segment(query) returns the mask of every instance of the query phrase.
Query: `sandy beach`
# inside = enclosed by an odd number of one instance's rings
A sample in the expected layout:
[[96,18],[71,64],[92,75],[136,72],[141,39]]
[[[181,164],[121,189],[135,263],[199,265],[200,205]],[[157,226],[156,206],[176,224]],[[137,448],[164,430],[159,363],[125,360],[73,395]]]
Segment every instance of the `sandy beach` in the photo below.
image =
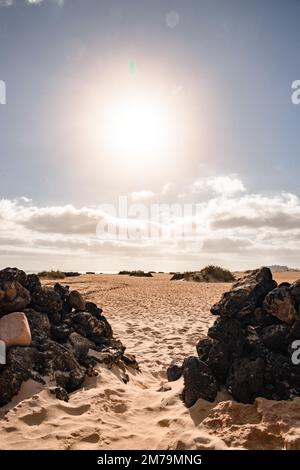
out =
[[[231,286],[227,284],[209,284],[178,281],[171,282],[168,274],[155,274],[153,278],[136,278],[114,275],[84,275],[66,281],[73,289],[77,289],[88,299],[103,307],[104,312],[113,327],[116,338],[120,337],[127,347],[127,352],[136,355],[142,372],[129,371],[130,381],[126,386],[121,379],[121,372],[115,365],[112,371],[101,366],[98,377],[86,378],[84,388],[72,394],[68,403],[57,400],[39,384],[31,380],[23,384],[21,391],[12,403],[1,409],[0,432],[0,449],[230,449],[300,449],[300,398],[289,402],[276,402],[258,398],[252,406],[233,402],[225,392],[219,392],[216,402],[210,403],[201,399],[188,410],[179,397],[182,386],[182,379],[168,384],[165,370],[173,359],[195,354],[195,344],[206,332],[215,319],[210,313],[210,306]],[[300,279],[300,273],[290,273],[274,275],[277,281]]]

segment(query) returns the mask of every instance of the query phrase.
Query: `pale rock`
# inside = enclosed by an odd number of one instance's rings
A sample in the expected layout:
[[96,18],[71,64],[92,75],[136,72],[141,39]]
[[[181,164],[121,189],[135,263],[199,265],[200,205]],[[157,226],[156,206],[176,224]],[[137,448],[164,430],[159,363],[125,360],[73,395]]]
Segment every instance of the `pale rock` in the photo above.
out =
[[4,341],[7,346],[27,346],[31,345],[32,338],[31,337],[31,333],[28,321],[24,313],[22,312],[13,312],[15,313],[8,314],[4,316],[0,319],[0,340]]

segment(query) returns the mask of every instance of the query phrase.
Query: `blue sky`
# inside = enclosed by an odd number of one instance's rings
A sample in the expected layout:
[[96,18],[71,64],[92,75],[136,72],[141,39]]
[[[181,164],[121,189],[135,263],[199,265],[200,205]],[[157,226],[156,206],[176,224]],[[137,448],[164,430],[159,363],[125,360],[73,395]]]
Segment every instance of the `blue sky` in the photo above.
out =
[[[147,190],[164,202],[172,203],[186,193],[207,205],[219,197],[208,183],[213,178],[238,178],[245,189],[238,194],[229,193],[234,208],[246,197],[260,197],[265,204],[273,201],[275,207],[284,192],[299,197],[299,180],[300,107],[291,103],[291,83],[300,77],[300,1],[253,0],[249,2],[234,0],[151,0],[46,0],[42,1],[2,0],[0,5],[0,79],[5,81],[7,89],[7,105],[0,105],[0,137],[1,177],[0,198],[18,207],[18,212],[26,218],[36,210],[65,211],[71,206],[77,211],[96,209],[102,203],[116,202],[119,196]],[[179,124],[174,133],[174,150],[168,159],[129,166],[131,162],[112,161],[103,148],[90,144],[96,136],[87,135],[83,122],[114,99],[116,89],[121,94],[129,87],[158,89],[167,96],[167,101]],[[283,254],[278,240],[278,252],[269,252],[267,245],[253,262],[253,253],[269,231],[281,237],[286,226],[262,225],[261,240],[241,226],[233,234],[253,243],[248,256],[241,254],[232,262],[232,255],[221,242],[224,263],[235,268],[246,267],[250,262],[260,264],[266,261],[300,263],[295,254],[298,237],[294,225],[291,250]],[[31,227],[32,234],[22,232],[24,225],[18,219],[16,233],[27,245],[16,252],[17,240],[8,243],[10,228],[5,227],[3,250],[9,263],[19,258],[28,270],[33,263],[35,250],[40,250],[41,264],[51,264],[51,250],[46,241],[41,246],[36,227]],[[174,257],[164,253],[163,249],[152,255],[156,260],[151,267],[157,267],[163,259],[163,268],[193,268],[205,261],[220,259],[219,251],[196,254],[193,260],[184,249],[174,266]],[[80,240],[82,267],[90,269],[89,253],[85,252],[84,243],[91,243],[88,238]],[[125,248],[119,265],[115,263],[116,269],[128,266],[132,261]],[[178,24],[171,29],[166,22],[166,16],[171,12],[178,14]],[[69,264],[67,251],[61,250],[58,243],[55,253],[60,253],[57,263]],[[133,263],[150,264],[136,251]],[[48,235],[61,241],[63,233],[50,231]],[[298,202],[294,201],[292,217],[298,218]],[[232,234],[219,233],[219,240],[232,239]],[[201,181],[202,192],[193,190],[196,181]],[[133,60],[137,72],[132,76],[129,65]],[[98,256],[112,256],[102,247]],[[32,200],[21,205],[20,196]],[[161,191],[168,184],[171,191]],[[253,217],[253,205],[248,212]],[[289,205],[282,198],[283,207]]]

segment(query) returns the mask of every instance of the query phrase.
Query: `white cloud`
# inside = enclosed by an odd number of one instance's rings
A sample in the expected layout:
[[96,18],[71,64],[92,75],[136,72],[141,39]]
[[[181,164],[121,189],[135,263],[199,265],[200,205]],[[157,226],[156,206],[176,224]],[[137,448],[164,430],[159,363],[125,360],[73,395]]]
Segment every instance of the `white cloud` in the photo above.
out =
[[[139,260],[157,257],[157,268],[160,260],[168,260],[173,269],[181,269],[174,264],[180,261],[182,269],[192,269],[206,262],[216,262],[231,267],[252,267],[263,264],[289,264],[293,266],[300,266],[300,199],[294,194],[283,193],[272,196],[257,194],[233,194],[209,195],[207,200],[197,205],[197,213],[189,214],[177,212],[155,222],[145,216],[136,219],[134,214],[120,215],[117,207],[114,213],[102,208],[83,207],[77,208],[72,205],[41,207],[36,206],[32,201],[24,197],[13,200],[4,199],[0,200],[0,248],[7,260],[15,260],[14,256],[23,256],[35,263],[34,256],[38,257],[40,264],[56,256],[75,257],[78,261],[93,262],[95,256],[107,257],[107,265],[125,259],[123,266],[129,266],[128,258]],[[177,230],[175,238],[173,233],[186,222],[190,222],[190,226],[200,223],[204,231],[196,236],[193,230],[186,231],[183,238]],[[147,197],[153,197],[154,193],[146,191],[146,198],[143,191],[138,193],[141,207],[147,208]],[[109,225],[115,227],[115,232],[96,231],[100,221],[103,226]],[[170,206],[163,204],[162,214]],[[132,207],[136,206],[134,198]],[[135,236],[128,237],[129,232]],[[184,208],[184,204],[176,204]]]
[[196,194],[202,191],[206,186],[206,181],[202,179],[195,180],[191,188],[191,192]]
[[242,181],[235,175],[229,176],[216,176],[203,179],[197,179],[193,184],[191,188],[191,192],[195,194],[201,193],[205,190],[210,189],[216,194],[219,194],[225,196],[232,196],[235,194],[246,191],[246,189]]
[[229,198],[221,203],[218,208],[213,209],[214,213],[211,218],[211,225],[214,230],[229,229],[250,230],[265,229],[269,227],[282,231],[288,231],[292,229],[300,228],[300,202],[298,197],[291,194],[284,193],[276,196],[270,197],[259,195],[248,195],[238,198]]
[[[62,8],[64,5],[65,0],[23,0],[25,4],[30,5],[28,6],[39,5],[43,3],[46,3],[46,1],[51,2],[55,4],[59,7]],[[15,0],[0,0],[0,7],[10,7],[14,5],[15,3],[16,5]]]
[[172,184],[168,183],[164,185],[162,189],[162,195],[165,195],[169,192],[171,188],[171,185]]
[[149,190],[140,190],[142,191],[132,192],[130,196],[131,196],[132,200],[136,201],[141,200],[145,200],[153,198],[155,195],[155,193],[153,191]]
[[215,193],[227,196],[230,196],[240,192],[244,192],[246,189],[242,181],[238,178],[234,176],[220,176],[207,179],[207,183],[208,187],[212,188]]

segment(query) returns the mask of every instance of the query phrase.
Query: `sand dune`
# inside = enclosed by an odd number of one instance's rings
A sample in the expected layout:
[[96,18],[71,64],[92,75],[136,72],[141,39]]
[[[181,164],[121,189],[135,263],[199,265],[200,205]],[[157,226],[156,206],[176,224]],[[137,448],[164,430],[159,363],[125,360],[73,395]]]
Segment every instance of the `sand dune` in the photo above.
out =
[[[119,370],[114,366],[112,372],[102,367],[98,377],[87,378],[83,389],[72,394],[68,403],[58,401],[38,384],[32,381],[26,383],[10,405],[0,411],[0,449],[225,449],[230,448],[253,449],[300,449],[300,398],[290,402],[274,402],[259,398],[252,406],[234,403],[226,393],[220,392],[215,404],[200,400],[190,409],[186,409],[179,397],[182,381],[167,383],[165,371],[172,359],[194,354],[196,341],[207,333],[207,329],[214,319],[209,312],[210,307],[229,286],[225,284],[203,284],[169,281],[170,276],[157,274],[152,278],[133,278],[110,275],[87,275],[68,280],[69,284],[83,293],[86,297],[102,306],[116,333],[127,346],[128,352],[136,355],[142,372],[130,371],[130,382],[126,385],[122,382]],[[278,280],[291,280],[300,278],[300,273],[282,273],[274,277]]]

